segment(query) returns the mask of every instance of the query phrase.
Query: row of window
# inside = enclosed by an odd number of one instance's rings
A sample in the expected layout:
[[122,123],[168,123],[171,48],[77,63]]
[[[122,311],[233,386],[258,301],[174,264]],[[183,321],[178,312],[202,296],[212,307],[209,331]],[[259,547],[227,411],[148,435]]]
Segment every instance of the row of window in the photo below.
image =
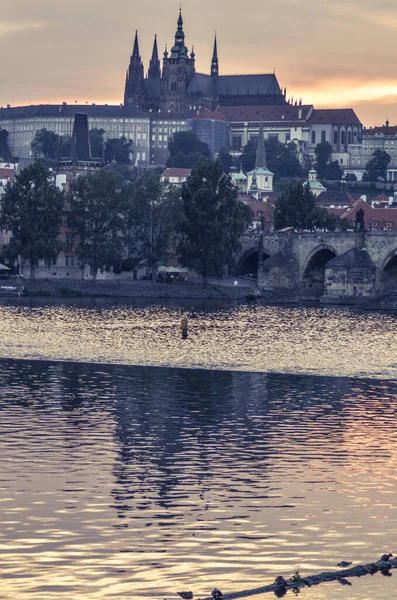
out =
[[[345,145],[346,143],[351,144],[353,143],[353,137],[354,139],[354,144],[357,140],[358,133],[355,129],[353,133],[349,130],[346,135],[346,130],[342,130],[339,135],[338,130],[334,130],[333,137],[333,144],[336,145],[340,142],[341,145]],[[311,131],[311,142],[314,146],[317,142],[317,138],[316,131]],[[322,130],[320,140],[322,144],[327,141],[326,131]]]

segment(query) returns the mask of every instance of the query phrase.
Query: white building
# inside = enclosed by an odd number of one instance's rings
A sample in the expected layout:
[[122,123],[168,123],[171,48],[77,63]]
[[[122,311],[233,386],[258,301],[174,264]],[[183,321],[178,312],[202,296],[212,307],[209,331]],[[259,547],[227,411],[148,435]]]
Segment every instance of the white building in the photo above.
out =
[[387,172],[387,181],[393,183],[397,182],[397,126],[390,126],[387,121],[385,126],[371,128],[364,130],[361,144],[353,144],[349,145],[348,149],[350,157],[349,164],[348,173],[354,173],[360,181],[368,163],[372,158],[373,153],[377,150],[381,150],[386,152],[390,155],[391,159]]
[[104,139],[124,137],[133,142],[134,159],[139,165],[144,167],[150,164],[150,117],[140,109],[129,106],[95,105],[70,105],[64,103],[60,105],[41,105],[0,108],[0,127],[7,130],[9,134],[8,143],[12,154],[21,158],[28,158],[32,155],[31,150],[31,144],[37,132],[42,129],[46,129],[60,135],[72,135],[75,114],[79,113],[88,114],[89,129],[97,128],[105,130]]

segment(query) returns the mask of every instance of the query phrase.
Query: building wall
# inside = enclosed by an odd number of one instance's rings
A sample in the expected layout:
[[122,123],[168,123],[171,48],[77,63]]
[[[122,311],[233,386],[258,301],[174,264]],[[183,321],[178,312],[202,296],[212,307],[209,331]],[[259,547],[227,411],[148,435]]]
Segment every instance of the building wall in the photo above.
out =
[[187,122],[187,127],[195,132],[202,142],[207,143],[210,149],[213,158],[222,148],[227,149],[229,148],[230,138],[230,127],[228,122],[222,120],[210,119],[189,119]]
[[[29,117],[4,118],[0,119],[0,127],[7,130],[9,134],[9,147],[13,155],[22,158],[27,158],[31,156],[31,144],[37,132],[44,128],[59,135],[72,135],[74,120],[74,116],[44,117],[33,116]],[[89,129],[97,128],[105,130],[104,139],[124,137],[128,140],[132,140],[134,149],[134,156],[137,161],[144,166],[150,164],[150,117],[138,118],[89,116]]]
[[156,115],[156,118],[152,118],[150,125],[150,142],[151,146],[150,153],[150,164],[155,165],[163,166],[165,165],[169,155],[168,148],[168,143],[171,136],[175,133],[181,131],[186,131],[188,127],[186,119],[171,116],[166,113],[163,115]]

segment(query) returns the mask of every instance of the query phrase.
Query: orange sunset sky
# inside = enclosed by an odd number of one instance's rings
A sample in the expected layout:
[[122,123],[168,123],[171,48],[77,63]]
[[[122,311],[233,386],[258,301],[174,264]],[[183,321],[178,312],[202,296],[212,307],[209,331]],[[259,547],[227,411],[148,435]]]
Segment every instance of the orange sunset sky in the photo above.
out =
[[[194,44],[198,71],[209,73],[214,31],[218,34],[218,50],[221,74],[276,72],[280,85],[287,88],[287,97],[302,98],[304,103],[314,103],[316,107],[353,107],[365,125],[381,125],[388,117],[391,124],[397,124],[397,0],[253,0],[249,3],[233,0],[183,0],[182,7],[187,46]],[[141,53],[146,70],[152,47],[154,32],[158,35],[159,50],[162,55],[165,43],[172,44],[180,3],[155,0],[34,0],[17,0],[2,5],[0,28],[0,51],[3,58],[0,105],[70,102],[122,103],[125,73],[132,48],[134,32],[138,28]]]

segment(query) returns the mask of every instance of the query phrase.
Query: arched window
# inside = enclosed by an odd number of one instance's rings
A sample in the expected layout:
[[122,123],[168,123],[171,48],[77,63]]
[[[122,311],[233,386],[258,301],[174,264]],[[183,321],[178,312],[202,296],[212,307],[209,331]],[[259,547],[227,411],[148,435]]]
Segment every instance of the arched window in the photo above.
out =
[[333,142],[335,146],[336,145],[338,144],[338,131],[336,130],[334,130],[334,138]]
[[348,144],[351,144],[352,142],[352,133],[350,129],[348,132]]
[[322,143],[326,142],[326,132],[323,130],[321,133],[321,141]]
[[346,133],[343,129],[341,132],[341,144],[344,145],[346,144]]
[[311,136],[311,142],[312,144],[316,144],[316,132],[314,131],[312,131]]

